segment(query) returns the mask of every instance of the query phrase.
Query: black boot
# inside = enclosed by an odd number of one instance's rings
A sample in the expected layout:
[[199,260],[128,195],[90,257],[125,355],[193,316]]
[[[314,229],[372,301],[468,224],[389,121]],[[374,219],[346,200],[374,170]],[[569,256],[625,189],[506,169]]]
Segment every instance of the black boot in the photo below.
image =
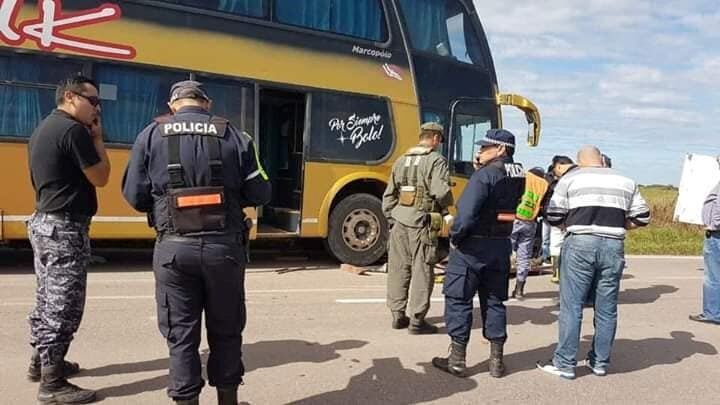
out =
[[237,394],[238,388],[236,385],[235,387],[223,388],[217,387],[218,405],[237,405]]
[[393,311],[392,314],[393,319],[392,322],[392,328],[395,329],[403,329],[408,327],[410,321],[408,317],[404,314],[404,312],[397,311]]
[[62,364],[57,366],[43,367],[41,371],[41,380],[37,399],[42,404],[82,404],[94,402],[96,395],[95,391],[83,389],[75,385],[68,383],[64,376]]
[[440,357],[436,357],[432,359],[433,366],[458,377],[465,377],[466,367],[466,345],[452,341],[449,350],[449,354],[447,358]]
[[199,397],[197,396],[195,397],[190,399],[180,400],[174,400],[175,404],[178,405],[199,405]]
[[417,335],[424,334],[434,334],[438,332],[438,327],[426,322],[423,318],[423,320],[410,322],[408,329],[409,334]]
[[[37,349],[33,349],[29,366],[28,368],[27,377],[28,380],[34,382],[39,382],[41,378],[41,369],[40,356]],[[64,361],[63,364],[63,369],[64,377],[66,378],[71,376],[77,374],[80,370],[79,364],[74,362]]]
[[516,282],[514,290],[512,293],[511,297],[514,298],[520,299],[524,298],[524,291],[525,281],[522,281],[516,280]]
[[505,368],[503,362],[503,347],[504,343],[491,342],[491,352],[489,362],[489,370],[492,377],[498,378],[502,377],[505,373]]

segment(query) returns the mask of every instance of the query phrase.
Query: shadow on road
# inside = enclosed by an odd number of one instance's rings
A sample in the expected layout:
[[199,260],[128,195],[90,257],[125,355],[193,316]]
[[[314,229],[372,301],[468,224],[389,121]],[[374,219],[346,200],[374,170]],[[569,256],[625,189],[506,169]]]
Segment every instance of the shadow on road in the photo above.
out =
[[[247,372],[263,368],[274,367],[286,364],[303,362],[320,363],[330,361],[341,357],[340,351],[356,349],[365,346],[369,342],[357,340],[344,340],[326,344],[296,340],[280,340],[276,341],[264,341],[243,345],[243,358]],[[153,371],[167,371],[169,364],[168,357],[140,362],[115,364],[82,371],[82,376],[97,377]],[[134,382],[101,389],[97,392],[99,398],[123,397],[165,389],[168,384],[168,374]],[[203,350],[201,356],[202,363],[207,364],[208,350]]]
[[647,304],[655,302],[663,295],[675,294],[679,290],[677,287],[669,285],[651,285],[653,286],[631,289],[624,289],[619,292],[619,304]]
[[424,370],[420,372],[404,368],[399,358],[389,358],[373,359],[373,365],[362,373],[351,378],[346,388],[339,390],[320,394],[289,403],[295,405],[359,403],[370,404],[386,403],[395,404],[413,404],[445,398],[454,394],[475,389],[479,384],[475,381],[470,379],[459,379],[437,370],[429,363],[418,363]]
[[[530,323],[534,325],[549,325],[554,323],[558,320],[559,304],[547,305],[539,308],[527,307],[519,305],[523,301],[514,301],[507,304],[507,321],[508,325],[521,325],[526,323]],[[653,303],[660,299],[663,295],[675,294],[679,289],[676,287],[668,285],[654,285],[649,287],[621,290],[619,294],[619,305],[642,304],[648,304]],[[476,307],[473,311],[473,329],[478,329],[482,328],[480,309]],[[435,324],[440,324],[444,323],[444,316],[427,317],[428,322]],[[542,293],[527,294],[527,299],[536,298],[545,298],[553,293]],[[439,333],[446,333],[446,329],[442,328]]]
[[[718,354],[717,348],[709,343],[695,340],[692,333],[684,331],[672,331],[669,338],[625,339],[618,339],[614,342],[612,354],[613,359],[610,368],[610,373],[619,374],[639,371],[655,366],[676,364],[697,354],[710,355]],[[523,352],[508,354],[504,359],[508,374],[516,373],[536,369],[536,361],[546,361],[552,358],[556,344],[546,346]],[[488,371],[488,361],[486,360],[469,369],[469,375],[474,375]],[[585,336],[578,353],[579,359],[585,359],[585,353],[589,350],[591,336]],[[590,370],[578,369],[578,376],[587,375]]]

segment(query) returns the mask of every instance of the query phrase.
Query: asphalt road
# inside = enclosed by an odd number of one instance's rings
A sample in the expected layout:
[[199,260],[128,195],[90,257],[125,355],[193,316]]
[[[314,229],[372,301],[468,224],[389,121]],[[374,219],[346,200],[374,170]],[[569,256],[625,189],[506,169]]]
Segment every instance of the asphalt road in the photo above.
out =
[[[575,381],[566,381],[537,371],[535,361],[550,359],[557,337],[557,287],[549,282],[549,275],[532,276],[528,281],[526,301],[509,301],[509,338],[506,348],[507,377],[497,380],[487,374],[488,344],[483,340],[477,322],[467,353],[472,376],[462,380],[435,370],[430,364],[431,357],[445,353],[449,342],[447,335],[417,336],[390,329],[390,316],[384,305],[386,275],[376,273],[360,276],[339,271],[337,264],[322,254],[297,251],[261,252],[247,273],[248,320],[244,348],[247,372],[240,400],[250,404],[412,404],[419,403],[462,404],[466,403],[571,404],[579,403],[720,404],[719,326],[694,323],[686,317],[700,308],[702,261],[696,258],[684,259],[630,258],[622,284],[619,327],[609,376],[600,379],[581,368]],[[84,370],[72,382],[98,390],[103,404],[168,404],[166,393],[168,359],[166,346],[156,327],[153,277],[150,267],[151,252],[139,250],[99,250],[107,262],[93,265],[89,277],[88,298],[84,320],[67,358],[80,362]],[[0,251],[0,404],[34,404],[38,384],[24,380],[29,352],[27,314],[33,306],[35,280],[29,251]],[[428,320],[442,325],[443,303],[438,284]],[[592,310],[585,311],[580,359],[584,357],[592,330]],[[207,386],[200,398],[203,404],[215,404],[215,392]],[[200,349],[207,354],[205,340]]]

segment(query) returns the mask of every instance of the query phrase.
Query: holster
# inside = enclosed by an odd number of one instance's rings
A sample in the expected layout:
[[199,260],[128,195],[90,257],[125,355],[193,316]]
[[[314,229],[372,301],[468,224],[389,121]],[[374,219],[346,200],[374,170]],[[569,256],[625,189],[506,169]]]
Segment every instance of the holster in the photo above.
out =
[[442,214],[434,212],[430,212],[432,213],[427,214],[427,225],[429,229],[430,234],[430,238],[434,241],[438,239],[440,231],[442,230],[444,221]]

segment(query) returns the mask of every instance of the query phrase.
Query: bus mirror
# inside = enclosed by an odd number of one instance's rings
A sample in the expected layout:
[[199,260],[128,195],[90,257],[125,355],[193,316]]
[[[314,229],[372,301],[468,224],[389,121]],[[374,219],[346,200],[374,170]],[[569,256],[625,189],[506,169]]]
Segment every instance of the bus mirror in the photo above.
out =
[[516,107],[525,113],[526,120],[528,124],[528,133],[527,142],[529,146],[533,147],[539,145],[541,126],[541,120],[539,112],[536,106],[528,99],[522,96],[514,94],[497,94],[497,102],[500,106],[504,105]]

